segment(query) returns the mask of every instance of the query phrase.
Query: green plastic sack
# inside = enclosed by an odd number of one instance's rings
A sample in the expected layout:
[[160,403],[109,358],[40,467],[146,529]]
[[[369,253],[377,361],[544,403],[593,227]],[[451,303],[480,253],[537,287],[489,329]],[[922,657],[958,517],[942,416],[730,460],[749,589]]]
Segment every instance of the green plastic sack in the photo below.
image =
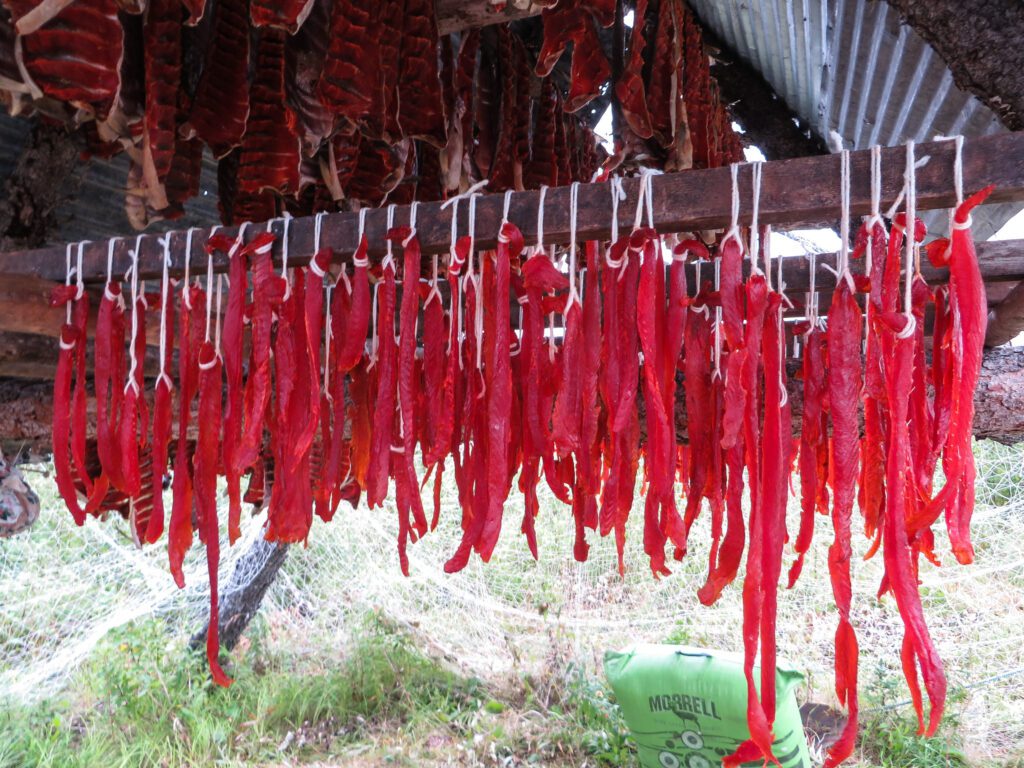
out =
[[[640,764],[645,768],[712,768],[750,736],[746,721],[747,692],[741,655],[674,645],[640,644],[622,652],[606,652],[604,663],[606,674],[638,748]],[[774,727],[774,754],[784,768],[812,768],[794,689],[803,676],[786,662],[779,661],[777,679],[777,712]]]

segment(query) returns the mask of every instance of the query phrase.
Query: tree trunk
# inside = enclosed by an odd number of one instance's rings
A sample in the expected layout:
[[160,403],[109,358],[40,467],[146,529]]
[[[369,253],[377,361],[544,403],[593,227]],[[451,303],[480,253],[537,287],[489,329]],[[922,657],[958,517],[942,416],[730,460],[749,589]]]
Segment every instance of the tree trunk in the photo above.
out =
[[[250,622],[257,612],[268,589],[275,579],[287,556],[289,545],[269,542],[261,537],[237,560],[231,578],[221,587],[218,628],[221,646],[229,651],[235,647]],[[190,640],[190,648],[197,649],[205,645],[208,628],[205,624]]]
[[1024,47],[1020,44],[1024,35],[1024,5],[1018,0],[896,0],[887,0],[916,33],[931,45],[950,69],[957,86],[974,94],[999,117],[1010,130],[1024,129]]
[[72,174],[80,162],[80,141],[78,136],[62,127],[38,121],[34,125],[27,144],[23,147],[16,167],[6,184],[0,199],[0,251],[42,247],[46,243],[57,224],[56,213],[60,206],[73,195],[77,187]]

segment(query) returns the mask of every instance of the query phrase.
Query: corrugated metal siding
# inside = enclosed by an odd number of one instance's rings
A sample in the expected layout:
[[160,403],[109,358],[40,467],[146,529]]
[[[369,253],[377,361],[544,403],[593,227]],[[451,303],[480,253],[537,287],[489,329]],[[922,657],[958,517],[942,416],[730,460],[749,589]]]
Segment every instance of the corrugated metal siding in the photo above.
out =
[[[981,136],[1005,130],[994,114],[974,97],[956,87],[946,63],[910,28],[900,23],[899,15],[886,2],[858,0],[689,0],[701,19],[742,58],[758,69],[787,104],[823,136],[835,129],[849,148],[864,149],[876,144],[895,147],[911,139],[920,142],[939,135]],[[974,230],[979,238],[988,238],[1021,208],[1015,204],[982,207],[974,216]],[[942,230],[944,215],[929,214],[929,229]]]
[[[132,230],[124,211],[124,199],[129,162],[125,154],[109,160],[95,159],[81,166],[74,181],[77,187],[67,205],[57,212],[58,226],[52,236],[52,242],[74,242],[85,239],[100,239],[112,236],[129,234]],[[200,194],[185,203],[185,216],[178,220],[154,223],[147,231],[162,232],[171,229],[182,229],[192,226],[208,226],[219,221],[216,203],[216,163],[208,154],[204,159],[200,184]],[[0,113],[0,191],[2,191],[18,160],[19,155],[31,132],[32,121]]]
[[11,118],[4,115],[0,122],[0,189],[2,189],[8,178],[13,171],[18,160],[19,152],[25,141],[31,129],[31,123],[25,120]]
[[[61,223],[53,238],[55,242],[75,242],[86,239],[104,239],[112,236],[130,234],[132,229],[124,210],[124,198],[129,165],[128,157],[122,154],[110,160],[93,160],[84,167],[80,186],[61,217]],[[186,229],[192,226],[209,226],[220,221],[216,201],[216,163],[208,154],[204,159],[200,184],[200,194],[185,203],[185,216],[177,220],[156,222],[146,229],[147,233]]]

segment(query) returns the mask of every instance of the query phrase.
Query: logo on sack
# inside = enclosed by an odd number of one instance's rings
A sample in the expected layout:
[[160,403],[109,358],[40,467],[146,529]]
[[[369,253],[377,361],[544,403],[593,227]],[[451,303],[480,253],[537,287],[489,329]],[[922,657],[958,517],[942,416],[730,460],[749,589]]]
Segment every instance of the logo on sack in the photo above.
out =
[[649,697],[649,707],[651,712],[672,712],[676,714],[692,714],[717,720],[721,720],[716,704],[713,700],[682,694],[663,694]]

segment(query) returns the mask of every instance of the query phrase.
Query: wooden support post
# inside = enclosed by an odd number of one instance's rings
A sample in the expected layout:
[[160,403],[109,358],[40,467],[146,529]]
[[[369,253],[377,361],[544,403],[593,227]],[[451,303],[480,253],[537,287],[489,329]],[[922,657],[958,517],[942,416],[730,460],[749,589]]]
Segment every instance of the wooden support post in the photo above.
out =
[[[794,227],[837,220],[840,213],[840,158],[834,155],[774,161],[763,164],[760,204],[760,223]],[[731,181],[728,167],[658,175],[652,181],[655,228],[664,233],[724,228],[730,224]],[[1007,133],[966,141],[963,150],[964,186],[969,192],[989,183],[997,186],[990,202],[1024,201],[1024,133]],[[917,208],[923,210],[950,207],[955,201],[952,183],[954,149],[952,141],[924,143],[917,147],[917,157],[928,161],[917,172]],[[610,233],[610,185],[584,183],[579,190],[578,239],[606,239]],[[64,246],[0,254],[0,273],[29,274],[53,281],[64,280]],[[418,234],[424,254],[447,252],[450,241],[450,226],[454,205],[442,211],[439,203],[419,204],[417,215]],[[349,259],[356,246],[357,214],[335,213],[322,218],[322,243],[335,249],[338,259]],[[569,233],[568,186],[547,191],[544,228],[547,243],[567,243]],[[870,212],[870,151],[851,152],[851,215],[859,216]],[[477,246],[482,249],[494,248],[501,217],[504,195],[484,195],[477,201]],[[904,147],[883,149],[881,191],[883,208],[894,202],[903,186]],[[521,228],[527,243],[535,241],[539,192],[529,191],[512,195],[509,219]],[[314,217],[292,219],[289,229],[289,263],[298,266],[307,262],[313,250]],[[153,279],[161,274],[163,250],[157,235],[141,238],[140,278]],[[87,282],[105,281],[107,244],[103,242],[85,246],[83,274]],[[372,210],[365,219],[371,255],[379,257],[385,252],[386,209]],[[631,227],[640,179],[624,179],[627,200],[619,208],[620,230]],[[741,223],[750,223],[751,167],[745,163],[740,169]],[[204,241],[210,230],[196,230],[190,255],[194,275],[205,269]],[[171,233],[172,274],[183,274],[185,232]],[[114,249],[114,274],[123,274],[130,263],[128,252],[135,238],[118,240]],[[459,204],[458,232],[467,233],[467,203]],[[409,220],[409,206],[397,207],[393,221],[400,226]],[[226,271],[226,255],[216,254],[215,270]],[[247,239],[266,224],[249,227]],[[273,229],[281,235],[284,222],[276,222]],[[273,251],[279,264],[280,242]]]

